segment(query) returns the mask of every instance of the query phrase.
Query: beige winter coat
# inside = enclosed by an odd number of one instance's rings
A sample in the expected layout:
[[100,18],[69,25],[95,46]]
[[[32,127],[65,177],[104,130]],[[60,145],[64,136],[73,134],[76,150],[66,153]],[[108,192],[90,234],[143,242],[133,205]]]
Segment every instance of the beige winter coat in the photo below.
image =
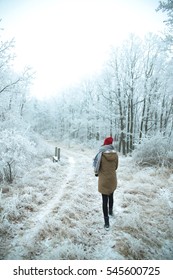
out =
[[116,152],[111,150],[112,151],[107,151],[102,154],[99,172],[98,185],[98,191],[103,194],[110,195],[116,189],[117,185],[117,180],[116,171],[118,167],[118,156]]

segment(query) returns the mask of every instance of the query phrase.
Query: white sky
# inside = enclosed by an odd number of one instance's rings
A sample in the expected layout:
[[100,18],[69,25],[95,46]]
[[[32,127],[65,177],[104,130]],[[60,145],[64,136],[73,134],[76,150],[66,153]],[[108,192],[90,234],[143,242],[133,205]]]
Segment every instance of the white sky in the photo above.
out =
[[147,32],[157,32],[164,28],[162,13],[156,13],[155,10],[158,6],[159,1],[155,0],[55,0],[0,0],[0,18],[2,18],[1,26],[5,29],[5,33],[8,38],[16,37],[16,51],[17,56],[16,63],[16,68],[21,69],[26,65],[30,65],[35,69],[37,73],[33,91],[36,96],[48,96],[78,81],[85,76],[91,75],[100,69],[105,59],[111,45],[115,45],[127,37],[128,33],[133,32],[139,35],[143,35]]

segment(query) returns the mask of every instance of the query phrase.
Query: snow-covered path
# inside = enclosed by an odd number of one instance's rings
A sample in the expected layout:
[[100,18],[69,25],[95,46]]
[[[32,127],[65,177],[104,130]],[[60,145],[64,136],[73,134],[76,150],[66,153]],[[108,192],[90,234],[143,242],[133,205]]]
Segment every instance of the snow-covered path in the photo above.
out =
[[120,157],[118,173],[118,187],[114,196],[114,217],[110,219],[111,228],[109,232],[104,230],[101,203],[101,196],[97,190],[97,178],[93,175],[92,165],[93,151],[61,148],[62,160],[57,163],[52,163],[51,159],[46,159],[43,165],[28,174],[23,180],[24,187],[19,186],[20,192],[14,197],[18,197],[23,208],[27,212],[14,229],[13,238],[9,239],[7,243],[6,249],[1,259],[173,259],[173,223],[172,219],[173,209],[173,192],[172,183],[173,177],[169,174],[159,173],[156,169],[150,168],[143,169],[135,167],[131,158],[126,158]]

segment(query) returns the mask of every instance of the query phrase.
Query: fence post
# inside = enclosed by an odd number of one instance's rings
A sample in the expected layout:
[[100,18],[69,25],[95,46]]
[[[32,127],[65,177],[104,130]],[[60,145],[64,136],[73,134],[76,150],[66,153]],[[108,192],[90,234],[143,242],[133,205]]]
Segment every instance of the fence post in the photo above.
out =
[[53,162],[56,161],[56,162],[60,160],[60,148],[55,147],[55,156],[53,156]]
[[60,160],[60,148],[58,148],[58,160]]

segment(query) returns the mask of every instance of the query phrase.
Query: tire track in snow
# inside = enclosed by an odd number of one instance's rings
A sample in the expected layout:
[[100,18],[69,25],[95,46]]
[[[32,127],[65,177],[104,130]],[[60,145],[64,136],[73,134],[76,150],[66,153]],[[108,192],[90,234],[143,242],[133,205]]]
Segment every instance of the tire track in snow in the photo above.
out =
[[7,253],[6,259],[22,259],[24,254],[26,256],[28,255],[27,248],[30,250],[30,248],[32,248],[34,243],[41,228],[43,228],[47,218],[48,218],[49,214],[53,212],[53,210],[60,202],[63,198],[64,194],[64,191],[66,187],[73,177],[74,171],[74,164],[75,164],[74,160],[70,155],[68,158],[69,163],[69,167],[67,170],[67,176],[65,180],[61,185],[61,189],[56,193],[55,193],[53,198],[48,202],[46,206],[45,205],[45,204],[39,208],[39,213],[38,211],[27,220],[23,225],[23,230],[17,235],[15,237],[12,242],[11,246],[13,249],[8,255]]

